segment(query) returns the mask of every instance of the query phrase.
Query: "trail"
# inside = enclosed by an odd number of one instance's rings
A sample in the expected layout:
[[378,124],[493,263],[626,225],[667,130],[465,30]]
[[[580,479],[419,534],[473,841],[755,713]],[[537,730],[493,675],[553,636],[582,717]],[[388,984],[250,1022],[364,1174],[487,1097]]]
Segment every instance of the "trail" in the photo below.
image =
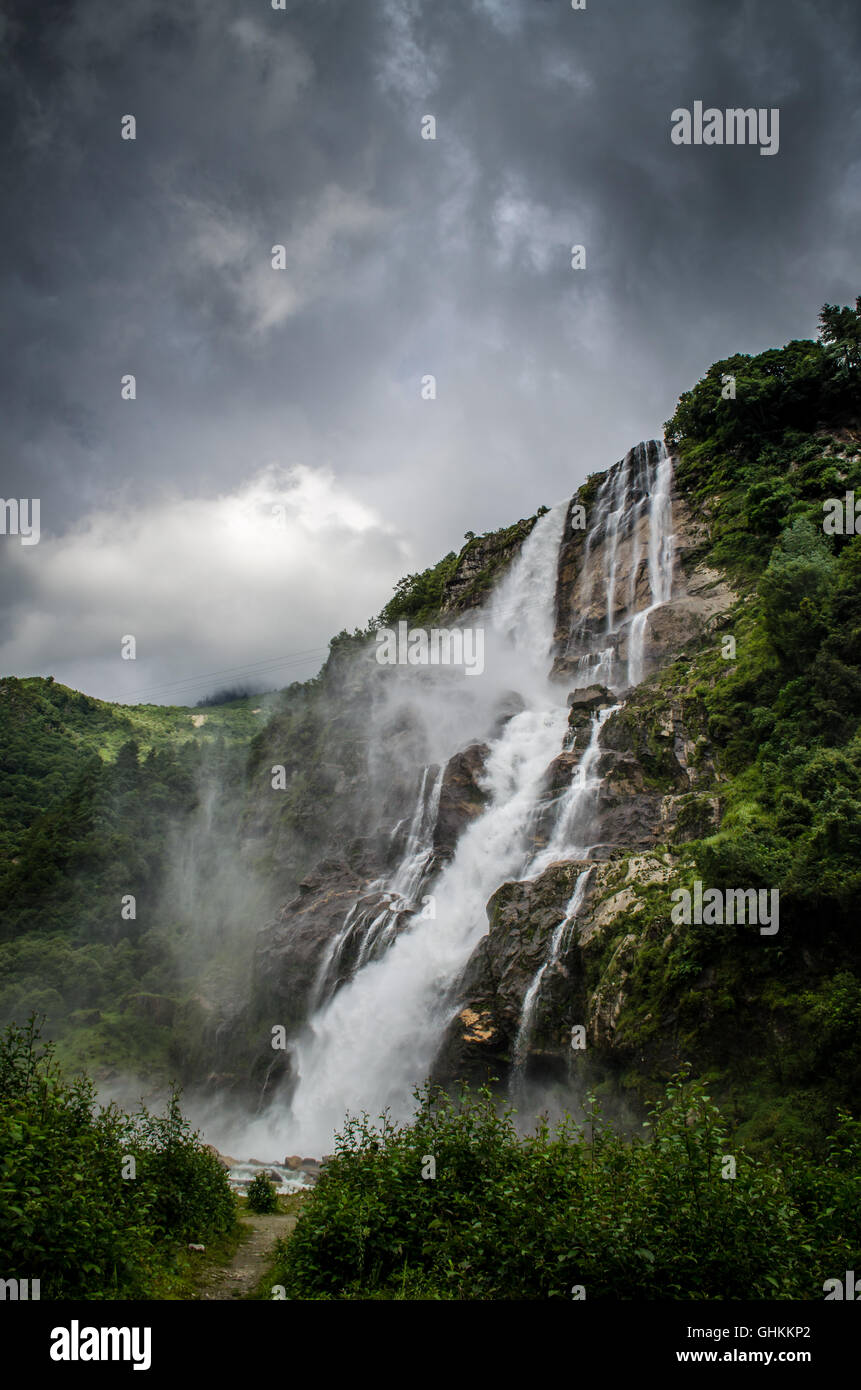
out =
[[271,1260],[272,1251],[277,1240],[291,1233],[295,1227],[297,1218],[295,1214],[275,1213],[266,1215],[244,1214],[239,1223],[245,1230],[241,1244],[228,1265],[213,1266],[202,1275],[199,1298],[204,1301],[248,1298],[252,1295]]

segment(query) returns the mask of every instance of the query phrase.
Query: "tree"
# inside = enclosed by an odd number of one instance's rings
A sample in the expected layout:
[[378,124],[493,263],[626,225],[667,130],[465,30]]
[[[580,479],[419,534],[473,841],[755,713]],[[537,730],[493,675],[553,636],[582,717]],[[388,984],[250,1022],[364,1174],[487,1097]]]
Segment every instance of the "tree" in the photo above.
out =
[[842,307],[826,303],[819,316],[821,341],[827,346],[828,353],[836,362],[840,375],[848,375],[861,370],[861,297],[857,297],[854,309],[848,306]]
[[139,759],[140,753],[139,746],[135,740],[130,740],[122,746],[118,752],[115,765],[117,773],[124,781],[136,782],[140,769]]
[[827,631],[828,603],[837,578],[836,562],[822,536],[806,518],[799,518],[784,532],[775,548],[759,586],[763,603],[766,629],[777,651],[794,667],[803,667],[814,656]]

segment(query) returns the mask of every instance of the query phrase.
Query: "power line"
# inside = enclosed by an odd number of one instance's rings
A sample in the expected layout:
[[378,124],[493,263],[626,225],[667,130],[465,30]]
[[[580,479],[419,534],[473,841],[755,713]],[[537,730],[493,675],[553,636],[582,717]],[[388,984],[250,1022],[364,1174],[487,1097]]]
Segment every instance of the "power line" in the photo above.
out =
[[230,675],[237,677],[244,675],[265,675],[270,674],[281,666],[295,663],[300,664],[310,656],[321,654],[328,651],[328,647],[319,647],[292,653],[276,658],[271,658],[245,666],[226,668],[184,678],[178,681],[146,687],[129,693],[125,698],[134,699],[147,694],[153,694],[180,687],[193,686],[214,678]]
[[161,683],[149,687],[145,687],[134,693],[146,693],[150,691],[172,688],[194,682],[232,674],[252,673],[256,670],[265,673],[266,668],[281,665],[288,661],[305,660],[308,656],[321,652],[325,648],[315,648],[303,653],[296,653],[277,658],[271,658],[244,666],[240,666],[202,673],[198,675],[186,677],[170,683]]
[[217,676],[240,680],[246,677],[264,677],[272,675],[284,666],[288,667],[305,664],[307,657],[296,660],[277,660],[267,663],[265,667],[257,666],[253,668],[229,668],[225,672],[186,678],[184,680],[160,686],[149,687],[133,693],[128,698],[134,698],[173,690],[178,694],[182,694],[193,688],[209,683]]

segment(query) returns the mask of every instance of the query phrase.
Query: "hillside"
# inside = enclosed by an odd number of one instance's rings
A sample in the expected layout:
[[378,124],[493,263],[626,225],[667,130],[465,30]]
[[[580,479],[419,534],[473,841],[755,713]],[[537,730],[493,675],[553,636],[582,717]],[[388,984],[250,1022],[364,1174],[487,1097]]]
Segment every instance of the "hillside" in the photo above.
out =
[[[47,677],[0,677],[0,1024],[42,1013],[64,1063],[93,1068],[97,1080],[111,1086],[139,1081],[152,1090],[174,1076],[198,1087],[212,1074],[212,1039],[227,1023],[240,1034],[231,1066],[240,1065],[239,1089],[247,1089],[256,1060],[254,1042],[245,1042],[248,975],[255,930],[298,883],[356,812],[345,799],[340,817],[333,812],[334,791],[350,768],[357,776],[365,750],[361,709],[351,713],[342,682],[352,653],[365,644],[374,624],[363,632],[338,634],[319,677],[272,694],[205,706],[119,705],[74,691]],[[442,606],[477,603],[528,532],[532,521],[471,539],[425,573],[406,576],[377,621],[420,620]],[[280,759],[291,777],[288,794],[277,801],[268,796],[268,766]],[[135,898],[135,918],[124,915],[123,899]]]
[[[827,501],[861,489],[860,306],[823,310],[821,338],[717,363],[682,399],[665,429],[668,456],[652,441],[584,484],[557,517],[564,541],[553,553],[551,632],[559,736],[523,827],[530,873],[507,872],[486,895],[487,920],[444,986],[448,1019],[428,1060],[436,1080],[486,1079],[556,1104],[597,1085],[625,1123],[636,1123],[682,1063],[691,1063],[754,1146],[792,1137],[814,1147],[859,1092],[861,987],[856,900],[861,852],[861,540],[823,529]],[[303,1104],[295,1053],[269,1046],[275,1022],[295,1041],[316,1009],[345,1021],[365,964],[383,959],[418,920],[423,896],[446,892],[472,831],[493,809],[492,752],[530,709],[522,651],[497,683],[429,680],[376,663],[373,637],[379,625],[464,625],[488,614],[525,556],[545,564],[554,511],[468,542],[424,574],[408,576],[366,630],[338,634],[319,677],[270,697],[199,710],[108,705],[38,678],[0,682],[2,765],[0,1017],[43,1011],[66,1059],[95,1066],[101,1080],[180,1074],[188,1085],[256,1112],[259,1101]],[[779,929],[768,937],[745,925],[673,920],[673,894],[696,886],[779,894]],[[560,806],[577,805],[576,777],[589,760],[589,854],[573,856],[556,833]],[[674,541],[666,565],[656,547],[662,524]],[[418,869],[407,894],[401,872],[411,853]],[[121,915],[125,896],[135,897],[136,917]],[[585,1045],[572,1054],[572,1030],[581,1028]]]

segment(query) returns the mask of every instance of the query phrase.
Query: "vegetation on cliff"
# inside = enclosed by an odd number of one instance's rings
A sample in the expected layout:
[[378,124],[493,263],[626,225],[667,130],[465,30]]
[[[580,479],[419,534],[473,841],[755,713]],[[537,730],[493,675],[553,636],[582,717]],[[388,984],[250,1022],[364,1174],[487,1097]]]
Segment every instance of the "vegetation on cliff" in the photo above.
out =
[[[719,830],[689,847],[688,887],[696,876],[710,886],[779,889],[781,930],[772,950],[740,928],[692,925],[673,949],[684,953],[689,1019],[684,1042],[747,1116],[757,1114],[757,1133],[803,1132],[818,1147],[840,1104],[856,1104],[861,1083],[861,960],[857,938],[861,855],[861,536],[824,532],[825,503],[861,489],[861,367],[857,350],[861,300],[854,310],[825,305],[821,318],[822,339],[716,363],[693,390],[683,395],[666,435],[678,453],[677,482],[698,500],[710,522],[704,558],[729,573],[743,596],[727,622],[632,701],[633,714],[687,699],[713,751],[722,815]],[[637,961],[632,1017],[650,1015],[651,1031],[685,1007],[677,969],[651,947]],[[643,1042],[643,1027],[628,1027],[632,1051]],[[735,398],[721,394],[728,377],[735,378]],[[707,971],[711,979],[707,995],[695,986]],[[725,1001],[716,1016],[706,999]]]
[[3,775],[0,826],[0,1023],[24,1019],[33,1010],[45,1015],[63,1061],[113,1072],[166,1075],[183,1069],[185,1030],[180,1004],[201,990],[200,963],[186,946],[190,926],[169,880],[177,846],[201,804],[211,801],[213,826],[233,834],[242,809],[249,741],[265,716],[252,699],[213,709],[205,717],[177,707],[119,706],[78,694],[47,678],[0,680],[0,763]]

